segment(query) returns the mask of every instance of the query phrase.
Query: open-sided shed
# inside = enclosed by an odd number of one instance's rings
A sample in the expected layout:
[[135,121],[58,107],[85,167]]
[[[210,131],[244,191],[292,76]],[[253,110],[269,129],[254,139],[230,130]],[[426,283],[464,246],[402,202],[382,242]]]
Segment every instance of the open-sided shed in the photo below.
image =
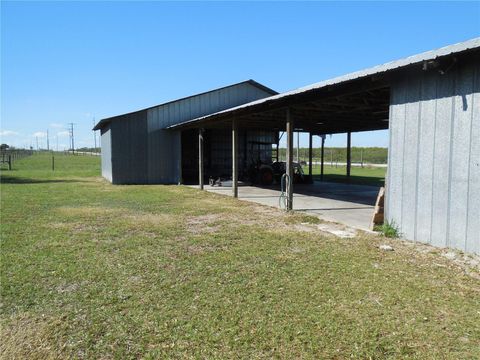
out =
[[[387,220],[399,227],[401,233],[408,239],[480,253],[480,120],[480,39],[477,38],[308,86],[166,127],[173,131],[196,130],[198,134],[199,153],[203,154],[205,129],[225,129],[231,132],[232,190],[235,197],[238,193],[238,133],[246,129],[265,129],[287,132],[287,174],[292,178],[293,168],[293,131],[302,131],[320,135],[384,129],[389,129],[390,139],[385,211]],[[199,156],[199,184],[204,187],[203,157]],[[293,183],[287,189],[287,207],[291,209],[293,200]]]

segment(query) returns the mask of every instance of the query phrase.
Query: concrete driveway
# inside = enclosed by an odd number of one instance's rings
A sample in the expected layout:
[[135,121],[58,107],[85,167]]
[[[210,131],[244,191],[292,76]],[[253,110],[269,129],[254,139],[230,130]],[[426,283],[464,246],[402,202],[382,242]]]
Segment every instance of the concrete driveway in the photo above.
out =
[[[374,186],[356,185],[328,182],[314,182],[314,184],[298,184],[294,185],[294,197],[293,206],[294,210],[301,211],[315,215],[325,220],[337,222],[359,229],[368,230],[373,213],[375,203],[379,188]],[[281,193],[278,186],[266,187],[262,187],[239,185],[239,199],[270,206],[279,207],[279,198]],[[216,187],[206,185],[205,190],[216,193],[232,196],[232,190],[230,186]]]

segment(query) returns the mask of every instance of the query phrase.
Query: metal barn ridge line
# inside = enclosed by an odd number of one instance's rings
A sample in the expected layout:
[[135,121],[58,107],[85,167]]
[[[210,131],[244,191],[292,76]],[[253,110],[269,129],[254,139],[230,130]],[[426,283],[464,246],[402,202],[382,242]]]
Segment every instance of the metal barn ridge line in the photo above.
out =
[[237,86],[238,85],[247,83],[252,85],[264,91],[273,95],[279,94],[278,92],[252,79],[242,81],[217,88],[199,93],[176,99],[172,100],[159,104],[151,106],[138,110],[101,119],[94,127],[92,130],[99,130],[107,124],[116,118],[126,115],[134,114],[143,111],[177,102],[211,93],[221,90]]

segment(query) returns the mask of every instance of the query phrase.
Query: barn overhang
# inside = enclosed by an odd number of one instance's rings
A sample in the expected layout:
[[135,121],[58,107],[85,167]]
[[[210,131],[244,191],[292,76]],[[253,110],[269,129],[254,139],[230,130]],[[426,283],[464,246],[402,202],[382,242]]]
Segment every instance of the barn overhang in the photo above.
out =
[[447,72],[465,59],[471,59],[471,55],[480,47],[480,37],[472,40],[431,51],[367,69],[255,101],[232,108],[170,126],[168,129],[177,130],[197,128],[230,128],[234,118],[240,128],[277,129],[281,132],[285,130],[287,108],[294,122],[294,131],[303,131],[315,134],[328,134],[388,129],[388,124],[391,84],[407,72],[416,72],[418,77],[425,71]]

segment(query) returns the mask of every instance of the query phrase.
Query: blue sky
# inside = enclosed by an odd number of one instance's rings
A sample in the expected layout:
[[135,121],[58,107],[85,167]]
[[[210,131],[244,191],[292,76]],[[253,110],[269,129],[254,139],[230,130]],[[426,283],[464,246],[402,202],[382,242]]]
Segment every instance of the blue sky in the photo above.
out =
[[[35,146],[35,137],[45,146],[44,134],[48,128],[52,145],[57,135],[60,149],[68,146],[66,123],[76,123],[76,141],[78,146],[93,145],[92,120],[135,110],[251,78],[281,92],[389,61],[480,36],[480,2],[261,2],[176,2],[3,2],[1,6],[1,141],[18,146]],[[388,135],[384,132],[354,134],[351,139],[354,146],[388,146]],[[345,136],[334,136],[327,139],[327,146],[345,146]]]

